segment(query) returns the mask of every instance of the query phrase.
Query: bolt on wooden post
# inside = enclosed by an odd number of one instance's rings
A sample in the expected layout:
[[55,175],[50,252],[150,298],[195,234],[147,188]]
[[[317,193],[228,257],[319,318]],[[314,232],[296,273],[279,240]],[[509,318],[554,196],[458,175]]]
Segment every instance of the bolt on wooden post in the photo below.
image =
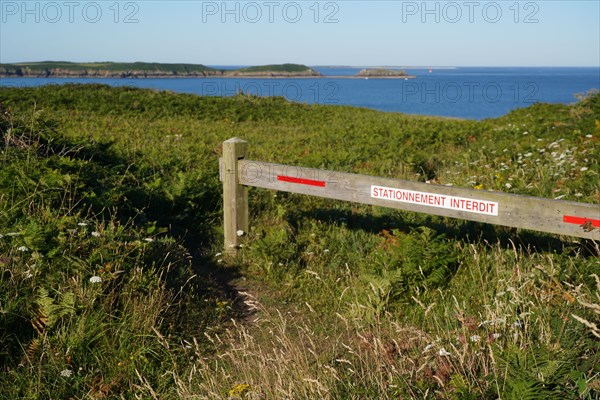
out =
[[239,247],[241,235],[248,233],[248,191],[247,187],[239,184],[240,180],[239,174],[238,161],[245,158],[247,153],[247,142],[241,139],[235,137],[223,142],[223,173],[222,178],[223,182],[224,236],[224,251],[228,254],[235,254]]

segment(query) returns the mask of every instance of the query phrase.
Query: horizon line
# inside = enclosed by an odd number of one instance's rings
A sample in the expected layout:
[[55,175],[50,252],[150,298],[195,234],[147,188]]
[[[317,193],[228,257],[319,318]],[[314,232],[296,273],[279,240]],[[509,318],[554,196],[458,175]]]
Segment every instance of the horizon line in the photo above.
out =
[[[372,65],[362,64],[353,65],[347,64],[301,64],[312,68],[316,67],[329,68],[392,68],[415,69],[446,69],[469,68],[600,68],[600,65],[519,65],[427,65],[429,64],[416,65],[370,64]],[[177,62],[141,61],[77,61],[55,60],[43,60],[41,61],[28,61],[8,62],[0,61],[0,64],[21,64],[51,62],[65,62],[78,64],[91,63],[137,63],[160,64],[177,64],[200,65],[211,67],[217,66],[228,67],[236,67],[259,66],[271,65],[294,64],[299,64],[286,62],[280,63],[252,64],[225,64],[215,63],[211,64],[205,63]]]

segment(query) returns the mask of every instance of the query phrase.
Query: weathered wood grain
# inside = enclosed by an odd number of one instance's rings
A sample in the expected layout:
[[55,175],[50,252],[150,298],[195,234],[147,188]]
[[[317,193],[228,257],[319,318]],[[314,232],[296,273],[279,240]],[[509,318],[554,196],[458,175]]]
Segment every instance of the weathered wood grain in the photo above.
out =
[[221,180],[223,181],[224,211],[224,251],[229,254],[234,254],[239,246],[240,238],[237,231],[248,232],[248,188],[241,185],[239,171],[239,162],[246,156],[247,150],[247,142],[237,138],[233,138],[223,142],[223,154],[221,172]]
[[[497,192],[452,187],[355,174],[240,159],[237,164],[239,184],[244,185],[379,206],[500,225],[597,240],[600,240],[600,205],[548,199]],[[392,200],[390,196],[407,199],[409,194],[420,201],[409,202]],[[387,194],[387,198],[376,198],[377,195]],[[225,177],[230,173],[225,166]],[[387,188],[395,190],[383,192]],[[453,204],[457,207],[449,207]]]

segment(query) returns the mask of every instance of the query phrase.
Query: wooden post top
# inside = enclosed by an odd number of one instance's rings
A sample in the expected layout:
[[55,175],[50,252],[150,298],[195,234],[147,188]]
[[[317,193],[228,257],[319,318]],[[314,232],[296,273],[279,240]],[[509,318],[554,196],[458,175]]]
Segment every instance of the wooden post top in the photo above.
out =
[[234,137],[229,139],[225,141],[223,142],[225,143],[246,143],[248,142],[242,139],[237,137]]
[[241,159],[246,157],[248,146],[248,142],[242,139],[234,137],[223,142],[223,154],[225,158],[230,157],[237,159]]

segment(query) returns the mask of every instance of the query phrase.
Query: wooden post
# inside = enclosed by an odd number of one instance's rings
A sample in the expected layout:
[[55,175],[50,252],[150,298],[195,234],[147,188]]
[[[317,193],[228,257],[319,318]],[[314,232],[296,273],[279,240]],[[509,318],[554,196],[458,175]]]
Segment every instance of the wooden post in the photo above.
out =
[[223,142],[223,173],[222,177],[223,181],[224,237],[224,252],[231,255],[236,254],[239,245],[241,235],[247,234],[248,228],[248,190],[246,186],[240,185],[238,161],[246,157],[247,149],[247,142],[241,139],[235,137]]

